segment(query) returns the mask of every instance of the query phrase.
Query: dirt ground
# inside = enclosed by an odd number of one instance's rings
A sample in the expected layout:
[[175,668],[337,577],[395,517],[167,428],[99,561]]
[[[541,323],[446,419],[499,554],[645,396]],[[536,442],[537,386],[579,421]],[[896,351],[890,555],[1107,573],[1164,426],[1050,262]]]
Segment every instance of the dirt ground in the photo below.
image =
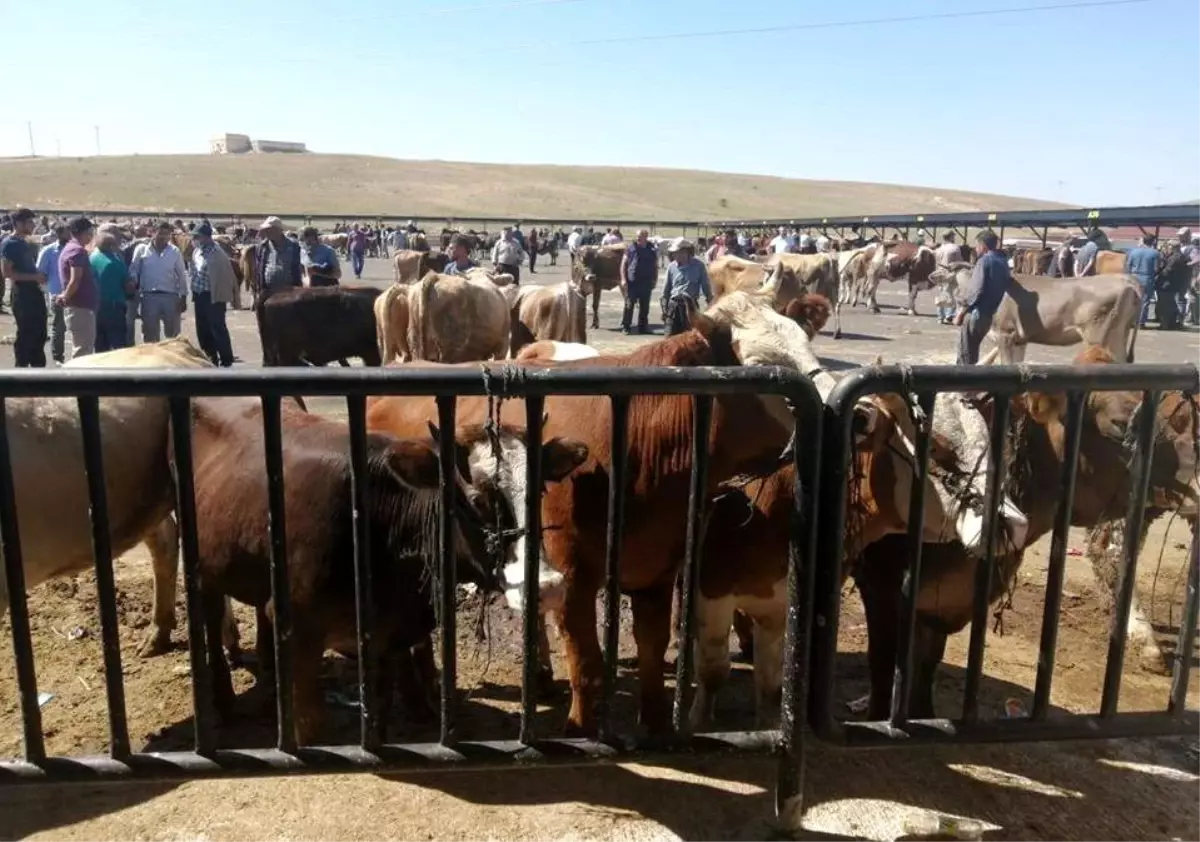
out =
[[[239,838],[761,838],[769,829],[773,764],[769,759],[692,761],[667,768],[638,764],[581,770],[532,770],[499,774],[441,773],[403,779],[371,776],[0,789],[0,838],[234,839]],[[977,817],[1000,838],[1197,838],[1200,834],[1195,741],[1162,740],[1114,743],[852,752],[819,749],[809,761],[809,831],[889,840],[904,835],[903,819],[924,809]],[[107,719],[94,577],[87,573],[37,587],[29,598],[39,689],[52,695],[42,708],[47,749],[52,755],[98,754],[107,749]],[[116,574],[129,729],[135,750],[160,751],[191,748],[192,710],[182,592],[177,603],[176,649],[160,658],[140,659],[135,649],[150,619],[151,570],[141,547],[117,562]],[[465,739],[516,739],[520,692],[520,620],[498,604],[487,607],[487,640],[477,641],[472,624],[481,608],[475,598],[463,598],[459,613],[460,736]],[[1053,691],[1054,713],[1095,711],[1099,704],[1110,616],[1088,564],[1076,551],[1085,543],[1077,530],[1071,537]],[[1009,700],[1028,707],[1033,696],[1049,537],[1028,551],[1002,632],[989,629],[981,703],[983,717],[1003,717]],[[1172,655],[1185,587],[1188,533],[1182,523],[1164,518],[1152,527],[1138,570],[1138,595],[1165,652]],[[847,341],[818,340],[835,365],[867,361],[882,349],[889,359],[926,359],[953,347],[953,335],[928,320],[858,314],[846,319]],[[839,701],[846,704],[867,692],[866,629],[858,596],[847,589],[840,624]],[[330,656],[324,664],[332,743],[358,742],[354,662]],[[262,712],[250,669],[233,672],[247,715],[219,733],[223,746],[269,746],[275,739],[273,716]],[[1142,669],[1131,654],[1123,675],[1121,710],[1153,710],[1165,707],[1170,677]],[[21,754],[20,724],[10,646],[0,647],[0,757]],[[718,707],[718,730],[753,729],[752,672],[739,664]],[[960,706],[968,635],[952,637],[937,685],[938,712],[954,717]],[[625,732],[636,727],[634,649],[625,606],[615,716]],[[1138,340],[1142,360],[1178,360],[1195,349],[1196,335],[1148,333]],[[620,298],[608,296],[594,344],[617,350],[644,340],[615,333]],[[236,350],[252,366],[259,358],[249,313],[233,315]],[[537,727],[542,734],[561,734],[567,708],[561,700],[538,708]],[[397,742],[436,740],[436,725],[399,721],[388,735]],[[253,615],[238,607],[244,643],[253,641]],[[1200,700],[1200,670],[1193,670],[1188,707]],[[386,282],[383,262],[370,262],[370,281]],[[556,676],[565,695],[560,645],[554,643]],[[324,401],[317,410],[339,415],[338,401]],[[538,276],[543,283],[561,278],[561,269]],[[339,805],[348,796],[356,806],[349,812]]]

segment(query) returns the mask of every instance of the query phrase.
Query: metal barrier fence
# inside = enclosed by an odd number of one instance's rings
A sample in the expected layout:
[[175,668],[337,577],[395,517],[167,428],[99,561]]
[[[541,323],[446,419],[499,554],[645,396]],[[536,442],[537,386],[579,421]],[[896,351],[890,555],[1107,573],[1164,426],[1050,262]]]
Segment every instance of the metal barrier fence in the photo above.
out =
[[[527,443],[541,443],[546,396],[604,395],[610,400],[612,453],[627,454],[631,397],[648,395],[693,395],[691,471],[683,586],[685,642],[692,633],[714,401],[737,395],[780,395],[815,428],[803,441],[819,441],[820,400],[810,380],[794,372],[770,368],[724,369],[691,368],[514,370],[498,365],[481,370],[279,369],[263,371],[66,369],[52,373],[6,371],[0,383],[0,525],[24,733],[25,758],[0,764],[0,782],[180,777],[313,771],[446,769],[615,760],[631,754],[722,752],[779,752],[787,798],[799,793],[796,757],[806,660],[801,611],[789,614],[782,731],[688,734],[684,710],[693,672],[693,648],[683,642],[678,652],[672,737],[640,743],[614,730],[611,714],[616,672],[619,600],[620,542],[628,483],[625,458],[614,459],[608,488],[603,687],[600,739],[554,739],[534,732],[537,635],[539,540],[527,540],[524,567],[523,677],[519,734],[481,741],[461,741],[454,736],[457,673],[454,560],[452,556],[453,486],[444,480],[455,468],[454,436],[440,435],[441,501],[438,529],[438,610],[442,654],[440,742],[432,744],[382,744],[376,720],[374,619],[366,517],[366,397],[370,395],[436,396],[440,430],[455,430],[456,396],[515,398],[525,401]],[[111,741],[107,757],[48,757],[44,745],[26,598],[5,400],[38,396],[78,400],[89,494]],[[154,753],[132,751],[127,725],[100,436],[100,397],[163,396],[169,402],[188,619],[188,642],[193,685],[194,751]],[[207,636],[202,616],[190,404],[193,397],[248,396],[261,398],[269,512],[271,591],[274,601],[278,743],[275,749],[218,748],[207,646],[221,652],[221,641]],[[297,396],[345,396],[349,423],[361,728],[358,745],[297,746],[294,737],[293,665],[289,645],[293,620],[288,591],[288,537],[284,521],[282,397]],[[812,524],[798,509],[789,558],[789,594],[800,594],[800,555],[814,547]],[[526,463],[528,535],[541,535],[541,459],[531,457]],[[792,448],[799,484],[813,485],[817,450]]]
[[[1080,366],[958,368],[945,366],[882,367],[856,370],[840,382],[828,398],[821,483],[820,528],[816,570],[809,572],[815,581],[814,648],[808,712],[811,726],[817,737],[852,747],[923,743],[1007,742],[1195,734],[1200,725],[1196,710],[1184,709],[1199,603],[1195,541],[1191,549],[1189,581],[1169,700],[1162,712],[1117,712],[1122,668],[1151,468],[1151,447],[1156,435],[1158,401],[1164,391],[1177,390],[1194,396],[1198,390],[1197,369],[1190,365],[1102,365]],[[850,408],[863,396],[884,393],[912,394],[928,417],[937,392],[985,392],[994,399],[983,539],[987,555],[977,565],[962,713],[960,718],[910,719],[908,711],[914,676],[913,648],[922,570],[922,502],[930,455],[929,423],[919,426],[915,450],[919,471],[914,475],[905,556],[902,602],[889,718],[881,721],[843,721],[834,717],[834,678],[842,581],[840,566],[830,561],[843,558],[847,505],[847,470],[850,463]],[[1034,697],[1030,716],[984,720],[979,717],[979,691],[993,579],[1003,457],[1011,396],[1030,391],[1067,393],[1064,459],[1052,537]],[[1079,460],[1085,402],[1089,393],[1121,390],[1142,392],[1142,405],[1155,410],[1137,412],[1131,468],[1133,494],[1127,504],[1115,616],[1110,633],[1100,712],[1047,717],[1058,632],[1067,547]]]

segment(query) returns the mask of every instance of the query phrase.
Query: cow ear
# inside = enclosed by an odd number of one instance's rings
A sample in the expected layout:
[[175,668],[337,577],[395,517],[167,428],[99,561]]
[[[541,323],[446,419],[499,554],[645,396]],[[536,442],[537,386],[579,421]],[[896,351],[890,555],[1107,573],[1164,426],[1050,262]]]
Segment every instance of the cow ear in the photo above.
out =
[[780,268],[776,266],[767,268],[767,273],[760,286],[760,291],[767,294],[774,295],[778,287],[780,272]]
[[542,457],[543,479],[547,482],[559,482],[587,460],[589,452],[587,445],[580,441],[559,437],[555,437],[542,445]]
[[431,421],[427,421],[427,425],[432,439],[435,443],[440,443],[440,431],[436,424]]
[[874,444],[884,426],[882,422],[883,414],[879,406],[869,401],[860,401],[855,405],[852,423],[852,431],[855,447],[874,451]]
[[427,445],[420,442],[408,440],[398,440],[389,447],[386,454],[386,464],[389,469],[401,483],[414,489],[431,489],[438,488],[440,479],[439,462],[437,453]]
[[1038,424],[1043,426],[1060,420],[1065,416],[1066,408],[1066,396],[1062,394],[1030,393],[1025,396],[1025,404],[1031,418]]

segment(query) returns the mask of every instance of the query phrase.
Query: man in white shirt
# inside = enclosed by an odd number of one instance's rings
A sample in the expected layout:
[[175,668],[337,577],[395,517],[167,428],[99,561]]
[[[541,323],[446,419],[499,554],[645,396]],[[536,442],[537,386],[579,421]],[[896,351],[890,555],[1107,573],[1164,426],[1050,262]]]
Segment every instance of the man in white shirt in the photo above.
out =
[[622,242],[622,238],[619,229],[613,228],[608,231],[602,239],[601,244],[603,246],[618,244]]
[[140,301],[140,309],[143,326],[143,342],[159,342],[164,337],[173,338],[179,335],[181,328],[181,315],[186,309],[188,281],[181,253],[171,241],[172,229],[169,223],[163,222],[158,225],[152,242],[139,244],[134,250],[129,271]]
[[514,237],[512,228],[507,226],[503,229],[501,237],[494,246],[491,257],[495,272],[512,275],[514,283],[519,283],[520,277],[520,268],[526,258],[526,254]]
[[956,243],[956,235],[952,232],[948,232],[943,235],[943,244],[934,249],[935,261],[938,266],[949,268],[952,264],[959,262],[964,262],[962,257],[961,248]]
[[582,240],[582,228],[577,226],[573,228],[572,232],[567,236],[567,246],[571,262],[573,265]]
[[773,253],[778,254],[790,252],[790,244],[786,228],[781,225],[777,230],[777,235],[769,242],[769,250]]

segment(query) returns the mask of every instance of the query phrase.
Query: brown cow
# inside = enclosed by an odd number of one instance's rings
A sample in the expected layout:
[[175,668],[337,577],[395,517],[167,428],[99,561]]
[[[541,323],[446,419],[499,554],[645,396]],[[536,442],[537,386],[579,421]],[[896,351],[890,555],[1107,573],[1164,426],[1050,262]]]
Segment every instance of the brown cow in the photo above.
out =
[[256,298],[259,291],[259,281],[256,271],[256,257],[257,247],[255,243],[248,243],[240,247],[238,254],[238,264],[241,270],[242,278],[245,289],[252,297]]
[[[311,744],[318,735],[322,719],[321,658],[327,648],[356,655],[356,598],[348,432],[344,425],[303,413],[287,404],[282,408],[283,459],[289,587],[294,617],[291,641],[294,668],[295,736],[300,744]],[[258,609],[260,665],[273,664],[270,544],[261,406],[257,399],[198,399],[192,402],[195,500],[199,528],[200,584],[206,625],[214,631],[222,621],[227,596]],[[368,521],[376,621],[374,635],[380,646],[380,721],[386,724],[393,682],[403,677],[395,670],[394,658],[408,664],[412,648],[425,644],[436,623],[431,593],[437,561],[437,528],[440,492],[437,451],[429,443],[372,433],[367,436]],[[455,488],[454,551],[458,581],[494,591],[499,581],[488,561],[487,527],[496,511],[508,511],[513,490],[492,486],[490,474],[472,488],[466,482],[492,442],[479,426],[458,431],[460,471],[452,479]],[[226,720],[233,716],[234,692],[223,653],[209,651],[216,706]],[[524,447],[512,430],[501,429],[502,446]],[[553,465],[560,461],[557,447],[543,458]]]
[[586,345],[586,300],[571,281],[567,281],[550,287],[524,285],[507,287],[508,299],[511,304],[511,332],[510,353],[514,358],[528,344],[541,340],[549,340]]
[[453,276],[428,273],[419,282],[408,287],[407,299],[408,315],[408,346],[411,359],[451,363],[505,358],[511,340],[511,314],[509,304],[497,283],[508,277],[504,275],[493,278],[487,272],[479,271],[463,276]]
[[[680,556],[675,552],[684,536],[690,472],[692,400],[689,396],[649,395],[632,398],[627,432],[630,455],[626,526],[622,541],[621,588],[631,594],[638,651],[641,722],[655,733],[668,727],[662,663],[670,636],[671,598]],[[551,487],[542,500],[545,554],[561,579],[560,631],[565,643],[572,695],[567,729],[574,734],[595,732],[594,706],[600,686],[602,660],[596,633],[596,595],[604,580],[605,533],[611,440],[611,404],[606,397],[546,397],[546,436],[565,430],[587,443],[590,458],[566,483]],[[572,367],[616,366],[620,367],[779,364],[811,375],[824,395],[836,382],[820,368],[804,332],[795,322],[772,311],[773,288],[758,296],[732,292],[694,321],[690,331],[643,346],[627,356],[605,356],[560,365]],[[724,394],[714,399],[711,433],[708,495],[733,476],[772,471],[789,439],[793,420],[783,402],[769,397]],[[434,401],[382,397],[371,401],[367,420],[371,427],[405,436],[437,415]],[[889,440],[882,453],[897,474],[897,494],[906,495],[911,479],[906,460],[893,456],[906,445]],[[863,402],[854,412],[861,417],[860,436],[869,438],[884,418],[880,405]],[[459,398],[458,415],[465,422],[481,422],[489,410],[489,401],[481,398]],[[501,418],[518,422],[525,416],[522,400],[510,400],[500,404]],[[967,533],[982,516],[964,509],[953,512],[956,525],[968,520]],[[935,508],[943,495],[929,494]]]
[[863,299],[872,313],[881,312],[875,296],[881,280],[897,281],[907,278],[909,291],[908,307],[902,312],[908,315],[916,315],[915,305],[917,292],[933,287],[930,276],[937,267],[933,249],[904,241],[876,243],[848,257],[842,265],[840,304],[848,302],[853,308]]
[[599,329],[598,311],[601,292],[619,287],[621,282],[620,273],[620,266],[626,247],[625,243],[606,246],[581,246],[572,265],[572,280],[584,296],[592,295],[592,329]]
[[394,282],[398,284],[412,284],[422,278],[429,272],[443,272],[450,258],[445,253],[416,250],[399,250],[393,255],[394,275]]

